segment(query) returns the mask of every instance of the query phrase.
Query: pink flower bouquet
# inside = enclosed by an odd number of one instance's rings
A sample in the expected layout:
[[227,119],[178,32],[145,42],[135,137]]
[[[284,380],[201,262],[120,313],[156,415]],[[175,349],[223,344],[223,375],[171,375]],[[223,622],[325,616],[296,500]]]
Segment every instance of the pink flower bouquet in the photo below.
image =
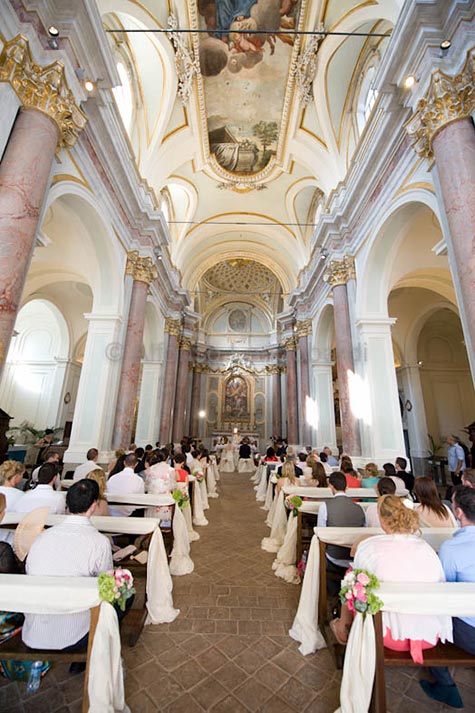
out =
[[380,585],[378,578],[365,570],[359,569],[354,569],[350,567],[347,571],[343,580],[339,595],[340,601],[345,604],[352,613],[358,612],[364,615],[368,613],[372,615],[376,614],[382,607],[383,603],[374,592]]
[[126,602],[135,592],[133,585],[133,577],[131,573],[128,569],[123,569],[119,568],[114,570],[109,570],[100,574],[98,580],[99,594],[101,599],[112,604],[117,604],[124,612]]

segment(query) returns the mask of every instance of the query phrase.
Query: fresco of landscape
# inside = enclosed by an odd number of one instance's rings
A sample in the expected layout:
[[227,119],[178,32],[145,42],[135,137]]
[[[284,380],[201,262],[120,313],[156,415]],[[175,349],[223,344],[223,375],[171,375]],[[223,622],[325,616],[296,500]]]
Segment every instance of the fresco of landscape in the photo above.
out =
[[[297,28],[300,0],[197,0],[202,28],[207,30],[208,34],[201,34],[200,51],[201,70],[204,82],[210,150],[220,165],[228,171],[237,174],[253,174],[262,170],[276,152],[279,130],[294,36],[284,32]],[[261,29],[267,32],[253,34],[248,31]]]

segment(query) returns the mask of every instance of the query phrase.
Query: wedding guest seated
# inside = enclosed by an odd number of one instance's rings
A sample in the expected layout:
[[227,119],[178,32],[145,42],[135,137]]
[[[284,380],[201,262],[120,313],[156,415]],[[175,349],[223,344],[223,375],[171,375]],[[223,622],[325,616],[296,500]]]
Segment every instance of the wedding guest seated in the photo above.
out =
[[176,453],[173,458],[176,481],[178,483],[189,485],[188,484],[189,469],[186,465],[186,460],[185,456],[181,453]]
[[110,509],[105,494],[107,483],[107,477],[102,469],[99,468],[88,473],[85,479],[94,481],[98,484],[99,490],[99,496],[96,507],[95,516],[110,516]]
[[[282,477],[281,479],[285,477],[289,478],[292,471],[294,479],[303,475],[302,469],[295,464],[295,456],[291,455],[286,456],[282,465],[277,468],[277,475]],[[284,467],[287,466],[287,467],[284,474]],[[287,484],[285,483],[279,487],[282,487]]]
[[[129,453],[124,460],[124,470],[111,476],[107,482],[107,488],[105,492],[116,495],[121,494],[125,495],[134,494],[143,494],[145,491],[144,482],[138,475],[134,473],[134,469],[137,463],[137,459],[134,453]],[[110,514],[113,516],[130,516],[136,508],[132,506],[119,506],[115,505],[110,507]]]
[[[455,516],[460,524],[460,529],[453,534],[452,538],[443,542],[439,550],[439,556],[447,582],[468,582],[475,583],[475,489],[462,485],[455,489],[452,502]],[[420,685],[430,698],[455,708],[463,708],[463,703],[460,694],[448,668],[442,667],[431,667],[429,670],[435,680],[435,684],[425,680],[420,681]],[[475,617],[461,617],[452,618],[453,632],[453,643],[469,653],[475,656]]]
[[407,465],[407,459],[403,457],[397,457],[395,463],[395,468],[398,478],[400,478],[404,481],[405,487],[408,491],[412,494],[415,479],[413,474],[406,471]]
[[[117,465],[118,459],[123,456],[125,456],[125,450],[123,449],[117,449],[114,453],[114,457],[109,463],[107,468],[107,472],[108,476],[114,473],[111,472],[115,469]],[[121,470],[122,468],[118,469]]]
[[457,526],[455,518],[449,507],[442,502],[438,493],[435,483],[429,477],[423,476],[415,479],[414,491],[417,501],[415,508],[418,514],[421,527],[448,527],[452,528]]
[[239,448],[239,459],[247,459],[251,458],[251,447],[250,447],[248,439],[244,439],[241,444]]
[[[26,574],[36,576],[54,576],[87,577],[96,576],[113,567],[110,541],[91,524],[90,517],[95,513],[99,496],[99,486],[95,481],[83,479],[71,486],[66,495],[66,502],[70,515],[61,523],[43,531],[33,542],[26,561]],[[60,615],[34,614],[26,614],[22,632],[22,641],[31,648],[74,651],[86,646],[90,623],[90,611],[73,614]]]
[[[48,448],[44,455],[44,463],[42,464],[48,463],[59,464],[61,459],[60,452],[52,448]],[[37,466],[32,472],[31,477],[31,483],[38,483],[38,476],[41,466]]]
[[[317,522],[317,527],[363,527],[365,523],[365,514],[362,507],[346,496],[347,482],[344,474],[338,471],[329,476],[329,485],[333,496],[330,500],[321,502]],[[327,571],[343,576],[350,563],[350,548],[338,546],[329,543],[326,547],[326,565]],[[334,595],[339,591],[339,582],[328,580],[328,591]]]
[[278,462],[278,459],[275,453],[275,451],[273,447],[268,447],[266,453],[266,457],[265,455],[264,461],[265,463]]
[[[353,569],[363,569],[375,575],[380,581],[403,582],[433,583],[445,581],[444,571],[434,550],[420,535],[420,526],[417,513],[405,506],[400,498],[394,495],[385,495],[378,501],[378,511],[382,527],[385,533],[364,540],[359,544],[353,563]],[[383,624],[384,646],[397,651],[410,651],[413,659],[416,663],[423,663],[423,650],[434,647],[438,643],[439,639],[443,642],[452,640],[452,625],[450,617],[442,615],[414,615],[383,612]],[[347,606],[343,605],[341,611],[341,618],[333,621],[330,625],[338,641],[344,644],[347,640],[353,617]]]
[[48,463],[41,466],[38,476],[38,484],[35,489],[27,492],[16,504],[16,512],[28,512],[41,507],[50,507],[50,514],[61,514],[65,513],[65,497],[64,493],[55,491],[55,485],[57,477],[57,466],[52,463]]
[[76,467],[74,472],[73,479],[76,482],[80,480],[85,478],[88,473],[98,468],[97,461],[99,454],[98,450],[96,448],[92,448],[87,451],[86,457],[86,462]]
[[323,451],[327,457],[327,461],[330,467],[335,467],[339,465],[338,461],[332,454],[332,450],[327,446],[323,447]]
[[326,475],[329,476],[333,471],[333,470],[332,466],[328,463],[327,454],[323,451],[318,454],[316,450],[313,451],[313,452],[315,459],[320,461],[322,464],[324,468]]
[[[164,449],[156,451],[150,456],[149,462],[149,466],[145,482],[145,488],[148,493],[163,493],[167,492],[171,489],[170,482],[170,474],[172,469],[168,462],[168,452]],[[182,457],[186,458],[185,453]]]
[[324,468],[322,463],[316,461],[312,456],[308,456],[307,461],[307,467],[310,471],[309,475],[304,471],[304,475],[307,485],[313,487],[327,487],[327,476]]
[[383,466],[384,475],[391,478],[395,482],[396,488],[396,496],[400,497],[405,494],[406,487],[404,481],[398,475],[395,466],[391,463],[385,463]]
[[[375,489],[379,496],[388,495],[394,495],[396,492],[396,485],[391,478],[385,476],[378,479]],[[378,511],[378,502],[369,504],[366,510],[366,527],[381,527]]]
[[24,493],[16,487],[23,477],[24,465],[16,461],[11,460],[5,461],[0,465],[0,493],[4,494],[6,501],[6,511],[16,511],[16,504],[24,497]]
[[134,470],[135,473],[138,474],[144,470],[145,465],[144,460],[145,452],[144,448],[140,447],[139,447],[135,449],[135,454],[137,458],[137,464]]
[[364,473],[359,487],[368,488],[375,488],[379,481],[379,471],[378,467],[376,463],[370,462],[365,465]]
[[360,488],[361,484],[357,473],[353,467],[351,460],[343,460],[341,468],[341,471],[344,475],[346,479],[348,488]]

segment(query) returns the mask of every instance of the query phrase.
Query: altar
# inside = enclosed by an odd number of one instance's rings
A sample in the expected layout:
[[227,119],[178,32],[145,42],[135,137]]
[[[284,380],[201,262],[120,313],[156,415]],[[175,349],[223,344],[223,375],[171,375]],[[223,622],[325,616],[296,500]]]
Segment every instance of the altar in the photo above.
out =
[[[227,438],[229,443],[234,443],[236,434],[238,436],[237,447],[238,447],[243,438],[248,438],[251,446],[254,445],[259,453],[259,442],[260,436],[258,432],[249,430],[239,431],[237,432],[233,429],[230,430],[224,429],[222,430],[217,430],[212,432],[212,450],[216,450],[219,449],[219,443],[222,438]],[[221,443],[221,447],[225,444]]]

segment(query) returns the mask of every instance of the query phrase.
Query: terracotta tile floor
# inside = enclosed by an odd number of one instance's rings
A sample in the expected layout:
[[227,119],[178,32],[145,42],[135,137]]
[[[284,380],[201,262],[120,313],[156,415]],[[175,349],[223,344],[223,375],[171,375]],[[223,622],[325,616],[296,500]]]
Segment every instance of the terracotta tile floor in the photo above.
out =
[[[270,532],[264,524],[264,511],[257,505],[248,475],[224,474],[221,481],[219,499],[210,501],[209,526],[197,529],[202,538],[191,546],[196,572],[184,577],[174,578],[174,603],[182,612],[173,624],[147,627],[134,649],[122,649],[126,665],[126,699],[133,713],[161,711],[183,713],[210,711],[217,713],[239,713],[243,712],[282,713],[302,712],[331,713],[338,707],[340,675],[326,649],[303,658],[287,633],[296,609],[300,588],[276,579],[270,567],[275,556],[260,550],[260,540]],[[25,684],[0,682],[0,712],[58,712],[80,713],[83,677],[70,678],[66,666],[55,666],[45,679],[38,694],[30,698],[25,697]],[[425,713],[449,709],[430,702],[423,694],[418,684],[419,671],[408,669],[387,671],[389,713]],[[456,675],[467,711],[475,711],[475,672],[471,669],[462,669]]]

